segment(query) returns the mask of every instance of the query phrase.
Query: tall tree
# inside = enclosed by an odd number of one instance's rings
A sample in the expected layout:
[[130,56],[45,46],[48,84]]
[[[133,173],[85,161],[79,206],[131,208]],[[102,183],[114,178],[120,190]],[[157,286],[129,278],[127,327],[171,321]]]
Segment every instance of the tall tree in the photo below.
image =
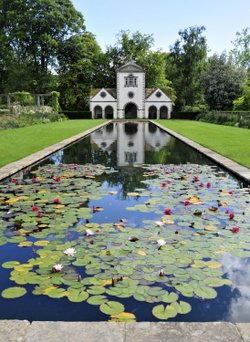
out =
[[101,50],[92,33],[86,32],[81,35],[76,35],[71,37],[63,43],[61,45],[59,49],[58,58],[59,65],[57,69],[60,83],[59,89],[61,93],[61,100],[63,108],[86,108],[89,100],[89,94],[91,86],[95,83],[96,70],[100,56]]
[[242,67],[246,69],[250,69],[250,27],[248,27],[239,32],[236,33],[236,39],[232,42],[234,46],[234,47],[230,52],[230,54],[233,60],[237,65]]
[[248,75],[242,85],[242,96],[233,101],[233,109],[236,110],[243,110],[250,111],[250,70],[248,70]]
[[200,74],[204,66],[207,54],[207,50],[206,39],[203,34],[205,30],[205,26],[198,27],[190,27],[184,30],[179,31],[179,35],[180,37],[170,49],[170,53],[168,57],[168,64],[172,66],[168,70],[167,76],[172,82],[177,95],[177,100],[176,104],[177,108],[182,108],[186,106],[193,106],[201,101],[202,101],[202,93],[200,79]]
[[234,66],[231,62],[227,57],[226,53],[223,53],[219,56],[216,54],[209,58],[208,63],[207,69],[202,72],[201,76],[201,80],[205,98],[210,108],[210,109],[227,110],[231,109],[233,104],[233,100],[241,94],[241,84],[245,76],[245,74],[243,70]]
[[[41,90],[45,91],[46,82],[46,76],[50,79],[51,73],[57,62],[57,51],[58,47],[65,39],[74,34],[84,32],[85,28],[83,18],[81,14],[75,10],[70,0],[0,0],[0,10],[1,16],[0,25],[7,45],[12,56],[12,62],[9,69],[9,81],[12,77],[12,70],[18,71],[20,69],[22,75],[24,66],[26,70],[26,74],[30,76],[30,88],[34,89],[34,79],[37,83],[37,90]],[[19,82],[18,86],[22,86]]]

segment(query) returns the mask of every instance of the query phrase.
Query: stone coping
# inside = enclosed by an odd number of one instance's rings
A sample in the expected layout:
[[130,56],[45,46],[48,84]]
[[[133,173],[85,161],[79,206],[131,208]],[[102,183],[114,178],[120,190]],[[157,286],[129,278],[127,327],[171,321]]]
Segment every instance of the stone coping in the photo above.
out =
[[250,323],[238,323],[234,324],[225,322],[198,323],[170,322],[149,322],[127,323],[97,322],[67,322],[53,321],[49,322],[43,321],[35,321],[31,323],[26,320],[0,320],[0,341],[5,342],[93,342],[164,342],[168,341],[175,342],[250,342]]
[[250,184],[250,169],[239,164],[226,157],[223,156],[197,143],[192,140],[181,135],[170,129],[165,127],[160,124],[155,122],[156,121],[150,121],[155,124],[160,128],[174,137],[178,139],[191,147],[197,151],[211,159],[221,166],[237,176],[249,184]]
[[0,181],[24,169],[41,161],[46,158],[50,155],[74,143],[90,134],[96,130],[110,123],[111,121],[106,122],[97,126],[78,134],[64,140],[60,142],[43,149],[26,157],[15,162],[13,162],[1,168],[0,169]]

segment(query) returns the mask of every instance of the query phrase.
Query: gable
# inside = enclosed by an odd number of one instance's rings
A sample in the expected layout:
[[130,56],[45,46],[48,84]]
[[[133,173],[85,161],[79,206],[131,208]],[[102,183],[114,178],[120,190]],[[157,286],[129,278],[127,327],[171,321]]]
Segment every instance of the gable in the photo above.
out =
[[[162,90],[158,88],[159,89],[154,89],[152,92],[152,89],[146,89],[146,101],[144,102],[172,102],[172,101]],[[148,93],[148,97],[147,95]]]
[[90,95],[91,101],[105,102],[116,101],[116,89],[114,88],[106,88],[108,89],[103,88],[101,89],[94,89],[92,90]]
[[134,73],[137,72],[144,72],[144,69],[136,64],[137,63],[131,62],[128,63],[121,67],[117,69],[117,72]]

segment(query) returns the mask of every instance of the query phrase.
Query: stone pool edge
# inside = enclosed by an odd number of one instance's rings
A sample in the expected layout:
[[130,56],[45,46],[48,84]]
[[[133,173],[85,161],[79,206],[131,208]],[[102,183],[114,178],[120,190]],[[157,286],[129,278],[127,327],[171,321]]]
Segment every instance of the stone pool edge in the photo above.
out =
[[209,149],[178,133],[154,121],[150,121],[166,132],[181,141],[188,145],[197,151],[211,159],[221,166],[242,179],[248,183],[250,183],[250,169],[237,163],[230,159],[221,155],[216,152]]
[[78,141],[87,136],[96,130],[109,124],[113,120],[111,120],[78,134],[47,147],[41,150],[21,159],[6,165],[0,168],[0,181],[4,179],[9,177],[14,174],[41,161],[46,158],[50,155]]
[[214,342],[218,341],[223,342],[250,342],[250,323],[238,323],[216,322],[202,323],[198,322],[194,323],[182,322],[153,322],[123,323],[101,322],[75,322],[35,321],[31,323],[26,320],[2,320],[0,323],[0,341],[7,342],[66,342],[80,342],[84,341],[99,342],[100,338],[104,342],[161,342],[165,341],[178,342]]

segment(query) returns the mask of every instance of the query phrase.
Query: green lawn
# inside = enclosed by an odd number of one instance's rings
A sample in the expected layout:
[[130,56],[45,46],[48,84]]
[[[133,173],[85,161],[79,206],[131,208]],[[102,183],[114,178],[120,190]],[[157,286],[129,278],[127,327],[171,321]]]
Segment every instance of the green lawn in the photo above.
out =
[[180,134],[189,138],[210,149],[215,151],[241,164],[250,168],[250,130],[246,129],[228,126],[219,125],[195,121],[179,120],[159,120],[158,123],[166,127],[175,131]]
[[20,159],[51,145],[96,126],[106,121],[104,120],[68,120],[66,121],[30,126],[29,127],[0,131],[0,167],[12,162]]

